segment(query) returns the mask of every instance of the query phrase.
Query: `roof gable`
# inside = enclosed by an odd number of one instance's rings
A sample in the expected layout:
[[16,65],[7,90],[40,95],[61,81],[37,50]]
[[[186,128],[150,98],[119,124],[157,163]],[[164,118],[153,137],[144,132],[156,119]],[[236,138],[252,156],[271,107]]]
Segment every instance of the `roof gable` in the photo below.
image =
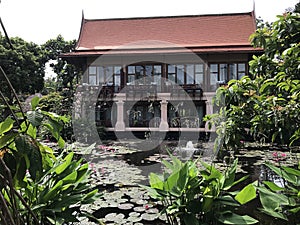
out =
[[[149,40],[155,40],[176,45],[181,47],[195,49],[204,49],[225,47],[230,48],[245,46],[250,47],[249,37],[256,29],[256,25],[254,12],[249,13],[210,15],[185,16],[163,17],[141,18],[108,19],[90,20],[83,18],[80,35],[76,47],[76,52],[85,51],[89,51],[100,52],[118,48],[119,50],[123,47],[128,49],[128,46],[133,49],[155,48],[155,46],[147,46]],[[156,48],[162,48],[162,46],[156,46]],[[168,49],[171,46],[163,46]],[[138,43],[132,46],[131,43]]]

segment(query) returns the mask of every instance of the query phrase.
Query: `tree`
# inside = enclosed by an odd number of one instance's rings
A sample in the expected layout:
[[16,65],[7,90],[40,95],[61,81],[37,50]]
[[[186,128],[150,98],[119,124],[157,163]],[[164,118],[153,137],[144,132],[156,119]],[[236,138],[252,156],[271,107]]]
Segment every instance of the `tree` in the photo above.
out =
[[[45,65],[47,58],[44,53],[42,48],[38,45],[32,42],[27,42],[20,38],[17,37],[9,39],[14,49],[12,49],[6,38],[0,34],[0,64],[7,75],[17,93],[32,94],[38,92],[42,90],[44,85]],[[8,88],[6,88],[3,77],[1,79],[0,84],[2,88],[2,92],[10,99],[12,98],[12,94]]]
[[[216,122],[217,128],[217,132],[222,136],[218,139],[219,143],[221,138],[225,147],[239,147],[240,141],[249,137],[255,140],[265,142],[270,142],[280,144],[291,144],[295,141],[300,138],[300,65],[300,17],[298,13],[287,13],[278,17],[278,20],[273,23],[270,28],[267,26],[262,26],[251,36],[253,45],[264,49],[264,53],[260,56],[255,56],[250,63],[250,70],[251,76],[245,77],[240,80],[231,80],[226,87],[221,87],[217,92],[216,103],[222,106],[219,115],[215,115],[212,120]],[[225,106],[220,104],[225,102]]]
[[59,34],[56,39],[52,39],[48,40],[45,44],[42,45],[42,47],[45,51],[49,60],[54,60],[55,62],[50,65],[53,69],[54,71],[57,75],[57,80],[59,87],[58,86],[59,89],[64,88],[68,88],[72,92],[74,89],[74,84],[79,81],[78,80],[81,74],[81,72],[80,68],[79,68],[74,65],[69,64],[63,59],[59,57],[61,53],[67,53],[72,51],[75,49],[76,41],[76,40],[69,41],[65,41],[63,37]]

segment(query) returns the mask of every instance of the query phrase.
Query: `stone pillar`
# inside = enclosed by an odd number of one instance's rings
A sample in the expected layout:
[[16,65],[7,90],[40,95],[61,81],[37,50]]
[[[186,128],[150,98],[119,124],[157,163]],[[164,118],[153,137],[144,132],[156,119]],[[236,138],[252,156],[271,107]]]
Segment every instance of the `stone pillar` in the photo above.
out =
[[169,126],[167,116],[167,108],[168,102],[164,99],[162,99],[160,103],[161,107],[161,120],[159,128],[160,131],[169,131]]
[[121,93],[116,96],[117,113],[117,121],[115,125],[115,131],[125,131],[124,114],[124,99],[123,92],[121,95]]

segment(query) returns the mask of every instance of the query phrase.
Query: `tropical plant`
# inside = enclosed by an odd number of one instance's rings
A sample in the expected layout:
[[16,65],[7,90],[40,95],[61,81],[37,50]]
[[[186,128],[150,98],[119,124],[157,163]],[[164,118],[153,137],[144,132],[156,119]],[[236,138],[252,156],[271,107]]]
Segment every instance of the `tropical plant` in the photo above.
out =
[[237,160],[235,160],[232,166],[222,173],[213,166],[202,162],[204,168],[200,169],[196,166],[196,162],[188,161],[182,162],[174,156],[171,156],[172,162],[162,161],[167,170],[163,175],[158,175],[154,173],[150,173],[149,177],[150,181],[150,187],[144,186],[152,197],[163,202],[164,207],[161,213],[166,213],[169,224],[186,224],[190,225],[211,224],[256,224],[258,221],[247,215],[239,215],[235,213],[235,208],[256,198],[256,193],[250,186],[238,193],[229,191],[231,188],[247,178],[247,175],[236,181],[235,176],[237,165]]
[[299,13],[287,13],[279,17],[277,21],[273,23],[271,27],[267,26],[259,28],[251,37],[254,47],[259,47],[264,49],[264,54],[258,56],[254,56],[252,61],[249,62],[251,75],[243,77],[241,80],[232,80],[225,86],[218,89],[215,101],[216,105],[220,107],[220,113],[209,118],[216,126],[217,132],[219,136],[217,140],[221,147],[225,148],[238,148],[241,140],[249,139],[261,142],[275,143],[282,145],[289,145],[295,144],[300,137],[299,123],[300,101],[300,79],[299,74],[300,52],[299,48],[300,34]]
[[[263,181],[263,184],[257,188],[259,192],[259,196],[262,207],[260,210],[264,213],[273,217],[289,221],[291,225],[296,223],[300,216],[300,163],[298,169],[285,166],[276,166],[270,163],[266,163],[266,166],[275,174],[275,179]],[[273,181],[277,179],[277,182]]]
[[[0,218],[0,223],[6,225],[15,225],[24,224],[28,225],[47,224],[66,224],[77,221],[80,216],[84,216],[81,206],[92,202],[97,195],[97,189],[91,186],[89,176],[90,172],[87,164],[80,160],[73,159],[73,153],[68,153],[63,151],[63,155],[56,156],[57,154],[53,149],[39,141],[37,137],[37,133],[40,127],[46,127],[52,135],[57,140],[58,148],[63,149],[65,144],[60,134],[63,123],[67,121],[66,117],[60,116],[56,114],[40,110],[38,106],[39,100],[37,97],[32,99],[31,104],[32,110],[24,113],[20,103],[18,108],[10,106],[0,91],[5,106],[10,112],[10,116],[0,123]],[[17,102],[19,102],[14,90],[12,89]],[[17,108],[21,112],[15,112]],[[9,80],[6,81],[10,84]]]

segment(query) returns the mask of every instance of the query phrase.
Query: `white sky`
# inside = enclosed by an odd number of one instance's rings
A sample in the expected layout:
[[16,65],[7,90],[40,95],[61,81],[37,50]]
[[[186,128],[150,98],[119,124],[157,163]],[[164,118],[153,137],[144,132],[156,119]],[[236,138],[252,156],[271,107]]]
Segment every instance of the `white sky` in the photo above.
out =
[[[253,0],[158,0],[151,0],[147,1],[143,0],[47,0],[0,0],[0,15],[10,37],[18,36],[28,41],[32,41],[38,44],[42,44],[60,34],[67,40],[78,39],[81,22],[82,10],[84,10],[85,18],[95,19],[100,18],[140,17],[155,16],[192,15],[219,13],[250,12],[253,8]],[[262,20],[271,22],[276,19],[276,15],[281,14],[289,7],[294,7],[300,0],[255,0],[255,8],[256,16],[264,19]]]

